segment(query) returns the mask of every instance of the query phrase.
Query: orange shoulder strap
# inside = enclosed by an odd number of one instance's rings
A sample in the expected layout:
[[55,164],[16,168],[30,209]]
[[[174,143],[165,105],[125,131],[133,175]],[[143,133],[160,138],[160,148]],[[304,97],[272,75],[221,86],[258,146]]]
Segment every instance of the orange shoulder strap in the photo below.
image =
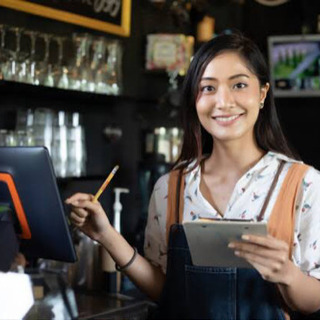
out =
[[298,194],[303,178],[306,172],[310,168],[307,165],[299,163],[294,163],[289,169],[280,189],[277,199],[272,211],[270,218],[268,222],[268,230],[271,235],[288,243],[290,248],[290,258],[291,254],[293,242],[294,229],[295,221],[295,214],[296,198]]
[[[184,203],[184,185],[185,183],[182,171],[180,170],[174,170],[169,173],[168,188],[167,204],[166,227],[166,234],[167,242],[168,244],[170,228],[172,224],[182,222]],[[178,215],[177,210],[180,210]],[[180,179],[180,184],[179,182]]]
[[[301,184],[306,172],[310,168],[306,164],[294,163],[289,169],[283,182],[275,204],[268,222],[268,231],[271,235],[288,243],[289,247],[289,258],[291,259],[292,254],[295,220],[295,212],[296,200]],[[279,294],[282,305],[282,307],[286,320],[290,320],[290,317],[287,306]]]

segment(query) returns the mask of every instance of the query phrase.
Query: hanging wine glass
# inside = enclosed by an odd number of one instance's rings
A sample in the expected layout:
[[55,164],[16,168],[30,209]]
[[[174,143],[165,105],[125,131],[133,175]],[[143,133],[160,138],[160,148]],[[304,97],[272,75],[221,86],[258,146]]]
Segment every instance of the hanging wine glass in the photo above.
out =
[[37,71],[35,71],[39,73],[40,83],[40,84],[45,86],[54,87],[54,77],[52,68],[52,64],[50,62],[50,45],[52,37],[52,35],[51,34],[43,33],[39,33],[39,38],[42,38],[44,42],[44,57],[42,61],[38,64],[39,67]]
[[[15,48],[8,48],[7,51],[7,61],[6,59],[4,70],[5,68],[4,76],[5,80],[14,81],[16,80],[16,62],[14,58],[14,56]],[[10,37],[12,32],[11,33],[12,29],[8,27],[6,35]],[[16,47],[18,46],[16,40],[15,43]],[[7,42],[10,43],[10,41]]]
[[38,63],[36,55],[36,40],[39,33],[36,31],[27,30],[23,33],[30,37],[30,53],[29,57],[26,61],[26,69],[27,71],[26,82],[33,85],[39,85],[40,83],[39,73],[37,73],[38,67],[37,65]]
[[28,55],[27,53],[21,51],[21,36],[23,29],[18,27],[11,27],[7,29],[14,34],[15,38],[15,49],[13,50],[8,50],[9,56],[9,58],[7,62],[6,70],[6,74],[4,74],[5,79],[13,81],[19,81],[23,82],[25,80],[26,74],[26,69],[25,60],[27,59]]
[[59,88],[65,89],[69,89],[69,85],[68,68],[63,64],[64,56],[64,42],[65,42],[67,38],[59,36],[55,36],[51,39],[56,42],[58,46],[58,50],[57,61],[53,68],[54,77],[55,81],[55,86]]
[[100,93],[106,94],[108,89],[107,86],[107,74],[106,51],[106,43],[105,39],[101,37],[102,38],[98,38],[93,41],[93,56],[91,64],[91,69],[94,77],[95,87],[95,92]]
[[80,90],[81,84],[81,78],[80,76],[81,72],[81,68],[83,52],[84,51],[81,45],[82,44],[81,39],[79,35],[75,33],[73,33],[72,37],[72,41],[75,51],[75,58],[71,65],[70,66],[70,88],[74,90]]
[[2,80],[4,79],[7,72],[8,65],[9,55],[8,49],[6,48],[5,43],[7,27],[6,25],[0,24],[0,79]]
[[91,36],[87,34],[85,34],[82,40],[84,44],[83,45],[84,50],[83,61],[82,60],[83,66],[81,70],[81,90],[87,92],[94,92],[95,90],[95,83],[93,77],[90,60],[90,51],[91,45],[93,40]]
[[90,49],[92,41],[92,37],[87,34],[79,34],[73,33],[73,41],[75,48],[76,52],[76,56],[70,71],[70,87],[75,90],[79,90],[93,92],[95,87],[90,66]]
[[110,94],[115,95],[119,95],[121,92],[121,75],[122,77],[121,69],[122,49],[119,42],[117,41],[110,41],[107,47],[108,49],[107,68],[108,66],[106,78],[107,76],[107,93]]

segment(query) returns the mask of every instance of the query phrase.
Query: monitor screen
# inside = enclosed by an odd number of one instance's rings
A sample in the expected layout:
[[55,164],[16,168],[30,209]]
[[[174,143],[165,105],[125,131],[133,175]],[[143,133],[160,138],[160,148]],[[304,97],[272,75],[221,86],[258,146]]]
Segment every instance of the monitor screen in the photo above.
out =
[[13,216],[13,220],[20,245],[20,251],[30,258],[42,258],[70,262],[76,261],[76,256],[63,204],[61,199],[48,150],[44,147],[0,147],[0,203],[8,205]]
[[320,35],[295,35],[291,36],[274,36],[268,37],[269,61],[271,79],[274,90],[275,97],[309,97],[320,96]]

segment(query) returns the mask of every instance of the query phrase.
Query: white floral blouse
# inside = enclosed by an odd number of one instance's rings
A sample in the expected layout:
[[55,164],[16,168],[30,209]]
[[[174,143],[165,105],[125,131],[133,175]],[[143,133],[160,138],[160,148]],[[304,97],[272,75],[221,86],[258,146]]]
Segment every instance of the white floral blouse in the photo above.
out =
[[[297,200],[296,207],[293,259],[294,263],[305,273],[320,280],[320,172],[311,166],[303,180]],[[277,170],[280,160],[285,160],[286,162],[270,200],[264,219],[268,221],[283,181],[290,166],[296,161],[278,153],[268,152],[260,161],[239,179],[230,198],[224,217],[228,219],[253,219],[258,216]],[[150,199],[148,220],[145,235],[145,257],[154,264],[161,267],[164,273],[166,271],[167,253],[166,230],[166,217],[168,180],[169,174],[165,174],[157,181]],[[201,167],[199,166],[185,176],[184,210],[183,217],[185,221],[208,217],[221,218],[221,216],[202,195],[199,188],[201,172]]]

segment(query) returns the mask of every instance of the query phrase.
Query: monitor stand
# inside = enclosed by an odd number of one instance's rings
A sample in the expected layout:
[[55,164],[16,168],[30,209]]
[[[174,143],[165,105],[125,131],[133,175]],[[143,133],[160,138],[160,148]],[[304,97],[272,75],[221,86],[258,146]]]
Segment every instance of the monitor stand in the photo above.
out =
[[0,258],[1,256],[0,263],[0,271],[5,272],[9,271],[12,264],[19,250],[19,245],[17,237],[12,219],[12,212],[4,210],[5,206],[0,205],[0,209],[3,208],[0,212]]

